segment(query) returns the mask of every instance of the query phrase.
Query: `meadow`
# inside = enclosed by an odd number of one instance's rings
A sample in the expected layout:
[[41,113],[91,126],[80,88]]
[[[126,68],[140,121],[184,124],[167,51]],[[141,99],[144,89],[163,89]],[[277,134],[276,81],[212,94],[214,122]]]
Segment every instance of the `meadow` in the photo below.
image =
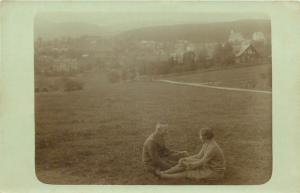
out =
[[214,70],[210,71],[193,73],[189,73],[181,75],[166,77],[167,79],[172,80],[183,82],[202,83],[210,85],[230,87],[239,88],[245,88],[261,90],[271,90],[271,79],[272,81],[271,72],[271,64],[262,64],[264,65],[247,66],[243,67],[239,67],[224,69]]
[[[199,184],[207,183],[187,180],[163,180],[145,172],[142,165],[141,158],[143,141],[154,131],[156,122],[163,121],[169,124],[169,136],[166,144],[171,148],[177,150],[186,150],[193,154],[198,152],[201,147],[198,132],[201,127],[207,125],[214,128],[217,140],[224,151],[227,162],[227,168],[224,181],[212,182],[219,184],[262,184],[268,181],[272,173],[272,134],[271,99],[272,95],[260,93],[234,92],[207,88],[199,88],[161,83],[154,81],[140,81],[111,84],[107,83],[101,73],[94,72],[84,75],[85,86],[84,90],[71,92],[48,92],[35,94],[36,146],[36,175],[40,181],[50,184]],[[241,74],[231,71],[231,77],[237,76],[241,77]],[[214,78],[223,78],[220,71],[218,76]],[[185,77],[188,82],[195,81],[195,78],[189,80]],[[208,81],[201,76],[201,81]],[[195,73],[192,77],[197,77]]]

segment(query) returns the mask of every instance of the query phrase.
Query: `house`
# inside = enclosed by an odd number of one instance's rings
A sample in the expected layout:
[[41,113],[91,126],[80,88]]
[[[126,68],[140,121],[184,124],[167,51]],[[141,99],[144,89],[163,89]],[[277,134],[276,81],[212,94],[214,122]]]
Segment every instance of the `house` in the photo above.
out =
[[264,33],[262,32],[254,32],[252,36],[252,40],[256,42],[261,42],[266,43],[266,39]]
[[229,43],[232,44],[239,44],[245,41],[245,39],[242,34],[243,33],[237,32],[236,32],[233,30],[231,30],[228,40]]
[[256,49],[252,44],[244,44],[240,46],[239,49],[236,47],[233,48],[234,53],[235,55],[235,59],[236,63],[244,63],[253,62],[259,58],[260,56],[260,55]]

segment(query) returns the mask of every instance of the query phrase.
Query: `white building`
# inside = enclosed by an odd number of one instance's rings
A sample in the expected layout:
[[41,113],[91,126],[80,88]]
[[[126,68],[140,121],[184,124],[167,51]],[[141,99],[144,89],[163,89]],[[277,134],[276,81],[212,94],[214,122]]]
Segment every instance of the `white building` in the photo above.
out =
[[254,32],[252,36],[253,41],[265,42],[266,41],[265,36],[263,32]]
[[243,36],[240,32],[236,32],[233,30],[231,30],[228,40],[228,42],[233,43],[233,44],[236,43],[240,43],[244,41],[245,40]]

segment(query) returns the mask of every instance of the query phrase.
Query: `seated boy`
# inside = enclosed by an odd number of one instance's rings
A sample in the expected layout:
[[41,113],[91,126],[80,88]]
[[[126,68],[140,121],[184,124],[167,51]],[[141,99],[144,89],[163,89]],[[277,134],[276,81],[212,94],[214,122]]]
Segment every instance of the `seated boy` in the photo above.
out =
[[167,148],[165,144],[165,138],[168,134],[168,125],[166,124],[162,124],[158,123],[156,126],[155,132],[148,137],[145,142],[143,146],[143,150],[142,159],[146,170],[154,173],[157,170],[165,170],[177,164],[180,158],[188,156],[188,153],[185,151],[174,151]]

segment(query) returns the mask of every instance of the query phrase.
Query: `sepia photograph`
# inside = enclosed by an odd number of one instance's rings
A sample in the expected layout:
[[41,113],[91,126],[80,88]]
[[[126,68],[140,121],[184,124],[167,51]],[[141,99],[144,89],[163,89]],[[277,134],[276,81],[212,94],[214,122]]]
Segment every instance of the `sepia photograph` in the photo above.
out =
[[165,12],[153,11],[135,12],[137,11],[122,11],[76,12],[39,12],[34,17],[34,78],[35,148],[35,173],[39,181],[46,184],[63,185],[254,185],[266,184],[272,176],[272,44],[271,21],[268,15],[260,13],[182,12],[177,10]]

